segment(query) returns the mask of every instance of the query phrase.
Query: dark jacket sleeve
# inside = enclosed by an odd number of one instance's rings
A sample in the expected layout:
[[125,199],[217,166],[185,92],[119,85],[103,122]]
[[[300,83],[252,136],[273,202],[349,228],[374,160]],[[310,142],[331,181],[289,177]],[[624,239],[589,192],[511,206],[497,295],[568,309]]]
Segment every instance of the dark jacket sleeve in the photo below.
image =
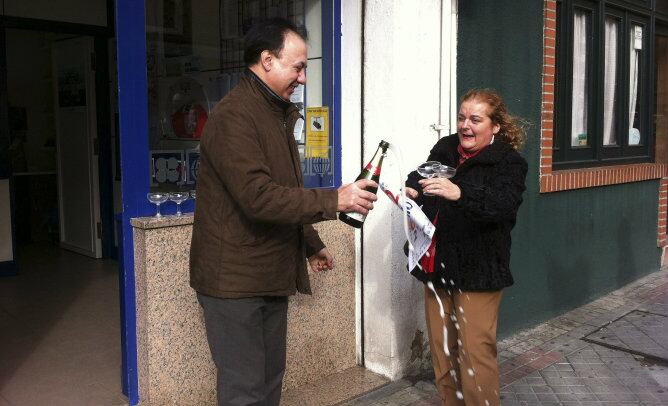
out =
[[408,176],[406,181],[405,186],[415,189],[418,193],[417,198],[413,199],[418,205],[423,205],[423,199],[422,186],[418,182],[422,178],[416,171],[412,171]]
[[[232,112],[229,111],[210,124],[215,127],[206,130],[212,131],[212,136],[204,137],[202,141],[207,143],[205,150],[210,154],[215,172],[247,218],[260,222],[287,224],[308,224],[336,218],[337,191],[332,189],[307,189],[300,187],[288,187],[277,184],[273,179],[258,138],[257,131],[253,126],[253,119],[240,108]],[[288,160],[285,165],[293,165]]]
[[518,209],[522,201],[522,194],[525,189],[525,180],[528,167],[524,157],[514,152],[509,154],[494,167],[494,175],[490,183],[484,184],[475,184],[464,181],[453,181],[461,188],[461,198],[454,204],[462,209],[467,218],[473,221],[489,222],[508,221],[514,221]]
[[305,253],[307,258],[317,253],[325,247],[325,245],[320,238],[317,232],[312,225],[304,225],[303,230],[304,239],[305,243]]

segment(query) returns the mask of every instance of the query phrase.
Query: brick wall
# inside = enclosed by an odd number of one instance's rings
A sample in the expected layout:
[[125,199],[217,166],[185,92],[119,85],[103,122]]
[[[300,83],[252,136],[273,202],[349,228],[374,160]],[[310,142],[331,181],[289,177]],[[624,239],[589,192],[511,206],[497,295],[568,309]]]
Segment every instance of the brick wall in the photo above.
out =
[[556,69],[556,0],[544,0],[544,40],[542,102],[540,164],[540,193],[546,193],[640,181],[660,178],[658,210],[657,244],[660,248],[668,246],[667,226],[668,210],[668,164],[662,164],[646,163],[592,168],[554,171],[552,167],[553,157],[555,73]]

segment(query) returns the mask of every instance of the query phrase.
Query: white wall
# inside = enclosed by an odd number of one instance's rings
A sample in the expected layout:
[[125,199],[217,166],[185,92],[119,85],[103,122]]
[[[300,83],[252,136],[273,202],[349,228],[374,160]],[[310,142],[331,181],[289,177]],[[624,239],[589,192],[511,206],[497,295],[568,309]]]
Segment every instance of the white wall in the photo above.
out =
[[[368,160],[383,138],[404,155],[403,177],[426,157],[439,135],[429,126],[439,123],[440,72],[441,0],[426,0],[418,3],[407,0],[388,1],[368,0],[365,9],[364,62],[361,61],[361,1],[346,2],[343,7],[342,70],[342,161],[344,183],[352,181],[359,172],[362,145],[364,150],[364,161]],[[363,237],[358,231],[358,281],[363,275],[364,286],[357,286],[363,297],[364,325],[358,324],[364,333],[364,359],[366,368],[395,379],[425,367],[426,358],[411,360],[413,339],[418,331],[423,334],[422,345],[426,345],[427,335],[425,329],[422,286],[408,274],[402,248],[405,240],[400,214],[386,197],[380,195],[376,207],[366,221]],[[391,150],[383,167],[382,180],[397,188],[402,184],[398,156]],[[361,69],[364,69],[364,110],[361,106]],[[450,97],[448,93],[442,103],[448,110]]]
[[3,0],[4,15],[28,18],[103,26],[107,26],[106,0]]
[[13,260],[13,247],[11,229],[11,216],[10,207],[9,184],[9,179],[2,179],[0,182],[0,262],[9,261]]

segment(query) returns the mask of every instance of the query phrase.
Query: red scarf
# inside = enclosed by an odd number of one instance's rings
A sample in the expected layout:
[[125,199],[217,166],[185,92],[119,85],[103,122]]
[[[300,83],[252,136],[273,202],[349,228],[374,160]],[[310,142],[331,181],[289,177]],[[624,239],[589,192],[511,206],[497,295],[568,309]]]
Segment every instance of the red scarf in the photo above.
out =
[[469,153],[465,151],[461,145],[462,144],[458,144],[457,149],[458,152],[460,156],[459,162],[459,166],[460,165],[465,161],[477,155],[478,154],[488,146],[486,146],[472,153]]
[[[420,266],[421,266],[423,271],[428,274],[433,273],[435,269],[434,264],[435,266],[435,255],[436,243],[437,237],[435,232],[434,234],[431,243],[426,253],[422,257],[419,262]],[[436,226],[438,222],[438,212],[433,222],[433,224]]]

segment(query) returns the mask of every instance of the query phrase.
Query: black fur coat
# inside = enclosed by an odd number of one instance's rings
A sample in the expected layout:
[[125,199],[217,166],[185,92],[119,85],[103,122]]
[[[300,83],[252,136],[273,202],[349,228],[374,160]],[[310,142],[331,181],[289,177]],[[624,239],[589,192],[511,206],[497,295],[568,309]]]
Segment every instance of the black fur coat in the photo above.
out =
[[511,230],[515,224],[517,212],[522,201],[527,171],[527,161],[507,143],[498,140],[487,147],[478,154],[459,165],[458,138],[456,134],[440,139],[431,150],[428,160],[438,161],[448,166],[457,167],[456,175],[450,180],[461,188],[461,197],[457,202],[448,201],[440,197],[423,196],[418,181],[422,178],[415,171],[410,174],[406,184],[420,192],[417,202],[423,205],[423,210],[432,221],[438,212],[438,222],[435,235],[437,239],[434,273],[428,275],[418,268],[410,272],[423,282],[432,281],[435,286],[470,291],[486,291],[502,289],[513,284],[513,278],[509,269],[511,241]]

